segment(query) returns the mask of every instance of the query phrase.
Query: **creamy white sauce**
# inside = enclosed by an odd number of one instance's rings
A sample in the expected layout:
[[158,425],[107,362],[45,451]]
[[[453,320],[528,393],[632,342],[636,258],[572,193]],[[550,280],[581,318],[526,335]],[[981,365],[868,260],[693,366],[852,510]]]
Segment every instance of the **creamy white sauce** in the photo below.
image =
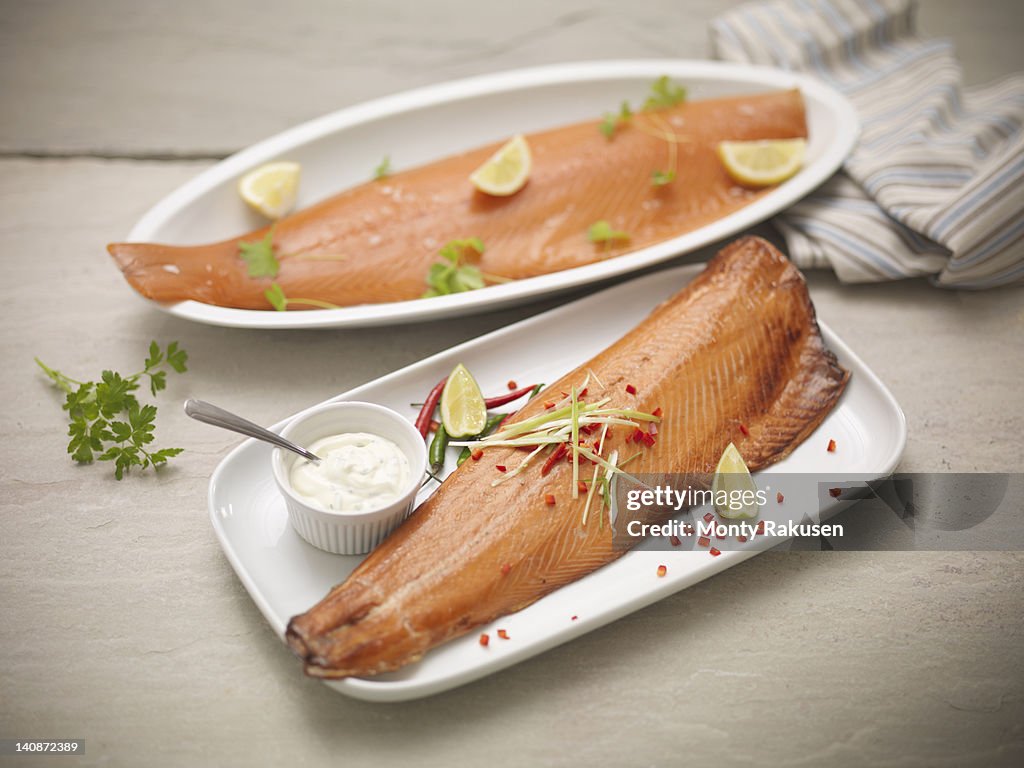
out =
[[408,459],[395,443],[378,435],[366,433],[344,433],[323,438],[308,446],[311,451],[322,458],[319,464],[299,459],[292,467],[289,478],[292,489],[309,504],[331,511],[360,512],[381,508],[397,500],[409,486],[411,469]]

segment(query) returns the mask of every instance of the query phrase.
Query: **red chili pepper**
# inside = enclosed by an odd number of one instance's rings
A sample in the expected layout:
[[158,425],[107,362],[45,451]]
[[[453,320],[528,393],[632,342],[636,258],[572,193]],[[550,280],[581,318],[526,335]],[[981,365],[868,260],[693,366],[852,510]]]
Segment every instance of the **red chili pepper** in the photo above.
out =
[[[485,399],[485,406],[489,409],[496,408],[514,401],[528,394],[533,391],[534,386],[520,388],[504,394]],[[513,384],[516,382],[509,382]]]
[[632,384],[627,384],[625,388],[627,393],[631,395],[636,395],[637,391],[636,387]]
[[489,635],[486,633],[482,633],[479,638],[479,644],[484,647],[487,647],[489,644]]
[[777,493],[777,503],[781,504],[784,500],[784,496],[781,491]]
[[482,449],[477,448],[472,451],[471,456],[472,461],[479,461],[482,457],[484,453]]
[[502,563],[500,570],[503,575],[508,575],[511,570],[511,565],[508,563]]
[[662,415],[662,409],[659,405],[652,413],[653,416],[660,418]]
[[424,402],[415,422],[415,425],[422,437],[426,438],[431,420],[441,397],[447,378],[444,378],[431,390]]
[[830,439],[828,443],[827,450],[829,452],[835,452],[836,450],[836,443],[834,439]]
[[843,488],[829,488],[829,494],[834,498],[839,498],[842,493]]
[[664,577],[667,573],[667,567],[664,565],[659,565],[657,569],[657,573],[658,577]]
[[739,428],[741,432],[744,436],[749,436],[750,434],[749,430],[748,429],[745,424],[741,423],[740,422],[739,427]]
[[672,547],[677,547],[681,545],[681,541],[676,535],[672,535],[669,540]]
[[698,545],[702,547],[707,547],[710,543],[710,539],[705,536],[701,536],[698,540]]
[[565,443],[559,443],[553,452],[544,463],[541,470],[541,475],[546,476],[554,466],[568,451]]
[[716,557],[720,555],[721,553],[722,552],[718,549],[714,547],[713,547],[708,551],[711,555]]
[[504,465],[496,465],[496,470],[503,473],[507,471],[507,467]]
[[507,387],[510,391],[515,390],[519,387],[515,381],[516,380],[509,380],[507,384]]
[[547,493],[544,498],[547,505],[552,506],[556,503],[555,497],[553,494]]
[[502,629],[498,629],[497,632],[498,637],[505,640],[509,639],[509,636],[506,630]]

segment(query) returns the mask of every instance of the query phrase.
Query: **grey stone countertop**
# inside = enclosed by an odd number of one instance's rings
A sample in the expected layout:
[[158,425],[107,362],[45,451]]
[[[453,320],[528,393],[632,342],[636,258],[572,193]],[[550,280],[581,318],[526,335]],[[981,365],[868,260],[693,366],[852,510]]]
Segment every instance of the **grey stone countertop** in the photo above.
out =
[[[480,72],[566,60],[707,55],[706,22],[730,3],[596,0],[477,2],[160,3],[119,1],[6,4],[0,35],[0,87],[6,107],[0,125],[0,246],[8,288],[0,308],[3,395],[0,497],[0,738],[86,738],[84,757],[32,757],[25,765],[700,765],[1024,765],[1024,556],[1020,553],[767,553],[588,635],[474,684],[425,700],[384,706],[348,699],[311,680],[267,626],[221,552],[207,519],[206,494],[210,473],[237,439],[185,419],[177,405],[188,395],[225,403],[265,423],[571,297],[465,319],[389,329],[274,332],[203,327],[157,312],[132,295],[104,252],[153,203],[228,152],[312,116],[385,93]],[[850,287],[819,271],[807,276],[818,312],[888,385],[906,412],[910,435],[901,468],[908,471],[1020,471],[1024,465],[1024,292],[1010,288],[981,293],[938,291],[924,281]],[[178,339],[190,354],[190,370],[160,395],[159,442],[188,448],[166,471],[114,481],[107,466],[75,466],[66,455],[61,399],[34,367],[33,355],[73,375],[94,376],[103,367],[134,371],[150,339]],[[1023,69],[1021,11],[1015,2],[922,2],[921,21],[927,33],[953,36],[971,84]]]

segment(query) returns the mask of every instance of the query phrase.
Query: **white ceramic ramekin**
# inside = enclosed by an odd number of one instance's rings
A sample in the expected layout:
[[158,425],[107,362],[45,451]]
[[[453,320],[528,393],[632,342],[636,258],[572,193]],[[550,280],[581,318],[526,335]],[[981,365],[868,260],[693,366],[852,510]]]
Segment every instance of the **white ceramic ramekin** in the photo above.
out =
[[361,402],[338,402],[316,407],[295,417],[281,432],[282,436],[302,446],[308,446],[319,439],[340,433],[363,432],[375,434],[394,442],[408,459],[410,467],[409,484],[399,499],[381,508],[364,512],[342,512],[325,510],[310,504],[293,491],[289,478],[294,462],[304,460],[293,453],[276,447],[272,454],[272,468],[275,481],[286,502],[291,524],[303,539],[319,549],[338,554],[360,554],[369,552],[410,514],[426,470],[427,454],[424,440],[412,423],[394,411],[379,405]]

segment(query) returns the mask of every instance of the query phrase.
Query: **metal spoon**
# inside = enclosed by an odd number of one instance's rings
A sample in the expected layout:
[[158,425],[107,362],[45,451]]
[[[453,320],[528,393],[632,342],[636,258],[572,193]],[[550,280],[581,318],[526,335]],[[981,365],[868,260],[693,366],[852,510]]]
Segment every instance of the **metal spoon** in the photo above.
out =
[[291,451],[315,463],[320,463],[321,458],[308,450],[291,442],[277,434],[243,418],[207,402],[195,399],[189,399],[184,404],[185,413],[195,420],[261,440]]

